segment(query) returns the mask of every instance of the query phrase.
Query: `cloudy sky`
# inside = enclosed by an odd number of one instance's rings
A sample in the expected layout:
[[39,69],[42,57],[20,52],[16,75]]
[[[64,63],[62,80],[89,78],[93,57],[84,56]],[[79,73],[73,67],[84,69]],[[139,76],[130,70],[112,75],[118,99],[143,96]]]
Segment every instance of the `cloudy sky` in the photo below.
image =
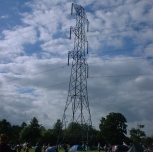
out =
[[17,0],[13,1],[9,0],[1,1],[0,10],[0,120],[6,119],[13,124],[19,125],[23,122],[29,122],[34,116],[40,121],[38,122],[47,128],[51,128],[57,119],[62,119],[68,93],[69,82],[70,78],[71,66],[67,66],[67,55],[69,51],[73,51],[74,39],[74,34],[72,34],[72,39],[69,41],[69,30],[70,26],[75,26],[75,13],[71,16],[70,14],[72,2],[84,7],[89,23],[89,31],[86,35],[89,43],[89,53],[87,57],[87,61],[89,66],[88,93],[92,122],[97,129],[100,122],[101,117],[105,117],[111,112],[119,112],[124,115],[127,120],[128,130],[140,123],[145,125],[144,130],[148,136],[153,135],[153,106],[152,102],[153,96],[153,20],[152,16],[153,12],[153,0],[79,0],[75,1],[63,0]]

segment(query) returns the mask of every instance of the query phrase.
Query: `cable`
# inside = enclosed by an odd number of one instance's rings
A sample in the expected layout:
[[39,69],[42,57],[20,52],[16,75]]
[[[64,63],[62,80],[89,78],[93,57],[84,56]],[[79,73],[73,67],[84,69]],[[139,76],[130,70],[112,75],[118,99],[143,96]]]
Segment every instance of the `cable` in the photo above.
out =
[[[110,28],[106,28],[100,29],[100,31],[114,29],[118,29],[119,27],[123,28],[127,28],[127,26],[138,25],[142,23],[152,23],[153,24],[153,21],[149,21],[151,22],[143,22],[130,24],[121,25],[116,27]],[[150,26],[151,28],[152,25],[142,25],[145,26]],[[115,27],[115,24],[111,24],[111,26],[114,25]],[[88,31],[91,32],[96,32],[94,31]],[[142,26],[141,24],[140,26]]]
[[[130,29],[132,30],[128,30],[124,31],[126,30],[122,31],[114,32],[106,33],[102,33],[94,35],[89,35],[85,37],[92,37],[102,35],[107,35],[115,33],[120,33],[125,32],[134,31],[136,29]],[[141,29],[145,29],[147,27],[143,28],[138,29],[140,30]],[[150,29],[150,26],[149,27]]]
[[[36,47],[31,48],[34,50],[25,50],[25,53],[31,52],[36,50],[33,49],[40,48],[40,46],[38,46]],[[53,45],[49,45],[48,47],[55,46],[57,46],[57,44],[51,44]],[[111,41],[113,40],[109,40],[106,39],[102,42],[105,42],[107,40],[107,41]],[[37,49],[37,51],[42,51],[42,49]],[[129,48],[131,49],[126,49],[128,50],[133,49],[135,48]],[[105,51],[108,52],[114,52],[112,51]],[[3,58],[6,59],[9,57],[7,55],[7,58]],[[141,39],[144,40],[148,40],[146,39]],[[136,41],[139,42],[143,42],[141,41]],[[69,44],[64,45],[67,46]],[[70,39],[65,39],[68,40]],[[1,61],[3,60],[2,58]],[[73,48],[72,49],[73,51]],[[98,50],[98,52],[99,52],[99,51]],[[91,54],[92,54],[92,53],[91,52]],[[11,57],[11,56],[10,55],[10,57]]]
[[42,88],[47,88],[56,86],[66,84],[70,82],[64,82],[62,83],[56,84],[49,86],[44,87]]
[[[106,77],[109,78],[122,77],[127,77],[140,76],[144,76],[153,75],[153,73],[150,73],[146,74],[133,74],[129,75],[131,74],[123,75],[112,75],[100,76],[95,77],[93,76],[87,78],[91,79],[100,78]],[[48,86],[44,87],[43,87],[40,89],[52,87],[65,84],[70,83],[68,82],[62,82],[64,83],[60,83]]]
[[[97,51],[98,52],[103,53],[107,53],[111,52],[115,53],[121,51],[134,50],[141,49],[152,48],[153,46],[148,46],[144,48],[141,47],[137,48],[132,48],[119,50],[109,51],[101,51],[103,52]],[[98,54],[96,53],[88,53],[91,54]]]
[[59,69],[67,67],[68,66],[60,66],[62,67],[51,69],[41,72],[32,74],[29,76],[36,75],[48,72]]
[[[39,73],[35,73],[27,76],[29,76],[41,74],[47,72],[48,72],[62,68],[68,67],[66,66],[62,66],[57,68],[47,70]],[[0,84],[3,84],[7,82],[15,81],[23,78],[21,77],[19,78],[12,79],[4,82],[1,82]]]
[[138,0],[140,1],[131,2],[123,4],[120,4],[116,6],[112,6],[103,8],[100,9],[106,9],[115,8],[120,6],[127,5],[140,2],[143,1],[148,1],[146,0]]
[[[113,61],[109,60],[105,60],[100,62],[101,61],[94,63],[96,62],[91,63],[87,63],[90,65],[93,64],[102,63],[106,63],[106,62],[103,61],[107,61],[107,63],[109,62],[115,62],[126,61],[137,60],[141,60],[148,59],[144,57],[145,58],[141,57],[143,58],[134,58],[126,60],[117,60]],[[153,57],[148,58],[150,59],[153,59]]]
[[[31,27],[34,28],[32,30],[27,30],[23,32],[22,30],[22,33],[26,33],[33,30],[34,29],[38,28],[39,26],[36,27],[33,27],[31,25],[26,27],[26,28]],[[3,39],[2,40],[8,40],[11,39],[12,37],[15,37],[22,34],[20,33],[7,38]],[[54,22],[58,21],[57,19],[55,21],[52,22],[51,21],[47,23],[47,26],[49,23],[54,23]],[[48,19],[41,21],[43,23],[43,21],[46,21]],[[1,39],[0,40],[1,40]]]
[[[7,38],[1,39],[0,40],[8,40],[8,39],[11,39],[12,37],[18,36],[18,35],[21,35],[21,33],[17,34]],[[34,29],[38,28],[39,26],[35,27],[32,30],[27,30],[23,32],[22,33],[26,33],[33,30]],[[138,23],[134,23],[134,24],[126,24],[126,26],[129,25],[131,26],[132,25],[138,24]],[[114,28],[105,28],[100,30],[114,29]],[[49,23],[53,23],[59,20],[56,20],[52,22],[49,22],[47,23],[47,26]],[[119,27],[122,27],[125,28],[125,26],[122,25],[120,26]],[[146,23],[152,23],[152,21]],[[44,20],[42,22],[47,20]],[[114,24],[111,24],[111,25],[114,25]],[[28,26],[28,27],[31,27],[31,26]],[[115,27],[115,28],[118,28],[118,27]],[[69,19],[66,17],[67,19]],[[140,23],[139,23],[140,24]],[[92,31],[91,31],[92,32]]]
[[[1,39],[0,40],[6,40],[10,39],[19,35],[21,35],[21,33],[20,33],[18,34],[17,34],[7,38]],[[35,27],[31,30],[27,30],[23,32],[22,33],[26,33],[33,30],[34,29],[38,28],[39,27]],[[115,29],[113,28],[105,28],[100,30],[103,30],[101,31],[109,29]],[[54,22],[50,22],[50,23],[54,23],[55,21]],[[124,26],[119,26],[119,27],[123,27]],[[89,32],[93,32],[95,31],[91,31]],[[29,27],[31,27],[30,25]],[[116,26],[115,28],[117,28]],[[135,22],[135,24],[136,24],[136,23]],[[113,24],[112,23],[112,25],[113,25]],[[28,28],[28,27],[27,26],[27,28]],[[126,27],[124,27],[124,28],[125,28]]]
[[[106,35],[111,34],[113,32],[109,33],[105,34],[100,33],[102,34],[88,36],[86,37],[92,37],[102,35]],[[25,53],[31,52],[36,50],[26,50]],[[52,46],[56,46],[54,43],[53,45],[49,45],[49,47]],[[37,47],[39,46],[35,47],[33,48],[39,48]],[[39,50],[43,50],[41,49],[36,49]],[[125,32],[127,31],[123,31],[121,32]],[[117,33],[118,32],[114,32],[113,33]],[[69,40],[67,39],[66,39],[64,40]],[[130,29],[129,31],[131,31]],[[67,43],[66,45],[68,45]],[[2,62],[2,59],[1,60]]]
[[[113,52],[114,53],[118,52],[118,51],[134,50],[135,49],[137,50],[137,49],[144,49],[144,48],[140,47],[140,48],[129,48],[129,49],[115,50],[115,51],[102,51],[103,52],[97,51],[97,52],[100,52],[100,53],[110,53],[110,52]],[[45,65],[29,70],[26,71],[31,71],[35,69],[37,69],[42,67],[44,67],[49,65]],[[150,48],[153,47],[153,46],[148,46],[148,47],[146,47],[145,49],[147,48]],[[144,58],[144,57],[143,58],[140,58],[140,59],[151,59],[151,58]],[[96,53],[90,53],[90,54],[96,54]],[[135,58],[135,59],[139,59],[139,58]],[[59,67],[60,68],[64,66]],[[24,72],[23,70],[22,72]],[[114,62],[114,61],[113,62]],[[92,63],[91,63],[92,64]],[[65,66],[64,67],[65,67]],[[56,68],[55,68],[56,69]],[[51,70],[52,70],[52,69]],[[50,70],[49,70],[50,71]],[[39,73],[38,73],[39,74]]]
[[133,74],[129,75],[131,74],[123,75],[116,75],[112,76],[114,75],[110,76],[112,75],[108,76],[98,76],[100,77],[96,76],[98,77],[92,77],[94,76],[88,78],[96,78],[109,77],[125,77],[138,76],[142,76],[153,75],[153,73],[149,73],[147,74]]
[[[62,66],[57,68],[47,70],[42,72],[31,74],[28,76],[36,75],[48,72],[59,69],[63,68],[68,67],[67,64],[66,66]],[[142,58],[134,58],[126,60],[114,60],[116,61],[104,60],[108,62],[107,63],[109,62],[113,62],[126,61],[136,60],[140,60],[141,59],[141,60],[146,59],[148,58],[143,57]],[[18,80],[24,78],[22,77],[13,79],[3,82],[0,83],[1,84],[5,84],[6,82],[10,82]],[[106,63],[104,61],[100,61],[102,62],[98,62],[94,63],[96,62],[91,63],[87,63],[90,65],[93,64],[102,63]],[[153,57],[149,57],[149,59],[153,59]]]
[[[66,84],[70,82],[62,82],[64,83],[60,83],[48,86],[42,87],[42,89],[43,89],[56,86]],[[34,86],[33,86],[34,88],[36,87]],[[2,90],[5,91],[5,89]],[[38,88],[37,90],[39,90]]]
[[[36,49],[38,51],[42,51],[44,49],[41,48],[42,49],[37,49],[35,48],[39,48],[41,47],[39,46],[35,46],[37,47],[33,47],[32,49]],[[24,53],[26,54],[30,52],[31,54],[32,51],[36,51],[34,50],[25,50]],[[58,44],[53,44],[46,47],[57,46],[57,45],[60,46]],[[65,41],[68,40],[70,39],[65,39]],[[6,59],[9,57],[7,55],[7,58],[3,58]],[[67,43],[66,45],[68,45]],[[63,41],[63,43],[64,43],[64,42]],[[21,53],[22,53],[22,52],[21,51]],[[11,56],[10,55],[10,57],[11,57]],[[2,62],[2,59],[1,60]]]

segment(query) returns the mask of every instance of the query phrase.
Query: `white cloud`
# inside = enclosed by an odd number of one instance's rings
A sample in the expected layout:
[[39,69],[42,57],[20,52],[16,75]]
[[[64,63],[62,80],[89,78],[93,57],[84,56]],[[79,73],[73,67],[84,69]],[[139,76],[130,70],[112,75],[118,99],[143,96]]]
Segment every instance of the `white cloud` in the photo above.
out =
[[9,17],[8,15],[2,15],[4,16],[0,16],[0,19],[5,19]]
[[[87,33],[87,37],[89,44],[89,50],[88,61],[89,67],[88,90],[91,113],[93,124],[97,129],[100,122],[100,118],[105,116],[111,112],[120,112],[126,117],[129,125],[128,129],[135,127],[138,121],[145,125],[145,130],[148,136],[153,133],[153,128],[150,127],[153,122],[151,117],[152,111],[151,105],[152,101],[152,82],[153,84],[152,73],[152,58],[147,60],[145,57],[152,57],[152,30],[151,26],[152,16],[151,16],[153,9],[151,0],[135,2],[126,0],[125,3],[119,0],[100,1],[96,0],[83,0],[79,3],[85,8],[88,19],[90,23],[89,28],[89,33]],[[74,27],[76,23],[75,18],[75,9],[72,16],[70,16],[71,2],[67,0],[59,1],[41,0],[37,0],[26,3],[32,10],[25,13],[20,13],[21,17],[22,25],[18,25],[9,30],[3,30],[4,39],[0,38],[0,83],[1,101],[3,106],[0,107],[1,114],[0,119],[5,118],[14,124],[20,124],[24,121],[27,122],[35,116],[37,117],[41,124],[48,128],[58,119],[62,117],[67,97],[71,66],[67,66],[67,52],[73,51],[74,35],[72,32],[72,39],[68,41],[70,25]],[[137,57],[143,57],[139,60]],[[70,58],[70,63],[73,61]],[[101,9],[106,7],[108,9]],[[8,118],[10,114],[12,117]],[[50,113],[47,111],[53,111]]]

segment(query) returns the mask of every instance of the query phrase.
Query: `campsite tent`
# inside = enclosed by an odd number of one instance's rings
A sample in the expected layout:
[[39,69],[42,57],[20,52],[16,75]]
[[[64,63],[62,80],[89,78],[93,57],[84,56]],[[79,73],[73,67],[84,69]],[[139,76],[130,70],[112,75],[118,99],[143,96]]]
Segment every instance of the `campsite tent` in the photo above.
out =
[[124,145],[117,145],[116,148],[115,152],[127,152],[129,149],[129,147]]
[[74,145],[68,150],[71,151],[82,151],[82,149],[83,149],[81,145]]
[[132,146],[127,152],[143,152],[144,150],[144,148],[138,143],[134,143]]

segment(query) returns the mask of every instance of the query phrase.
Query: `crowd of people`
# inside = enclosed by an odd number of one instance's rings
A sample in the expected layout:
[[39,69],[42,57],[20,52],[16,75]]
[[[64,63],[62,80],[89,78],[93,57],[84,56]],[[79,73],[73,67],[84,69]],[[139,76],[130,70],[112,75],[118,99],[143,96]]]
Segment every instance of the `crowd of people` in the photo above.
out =
[[8,137],[7,135],[3,134],[1,134],[0,137],[0,152],[16,152],[17,149],[16,148],[12,149],[11,149],[7,143]]
[[[22,148],[24,152],[29,152],[29,148],[31,148],[31,145],[29,143],[21,144],[12,145],[8,144],[8,136],[5,134],[1,134],[0,137],[0,152],[21,152],[21,150]],[[50,142],[47,146],[45,145],[44,143],[42,147],[38,142],[34,148],[34,151],[37,152],[58,152],[58,147],[56,146],[52,146]]]
[[[131,142],[128,146],[124,141],[122,145],[113,145],[113,146],[105,144],[105,145],[106,146],[102,147],[99,142],[98,144],[97,148],[98,146],[98,151],[101,152],[99,151],[104,150],[106,152],[123,152],[124,150],[124,152],[129,150],[133,145]],[[141,149],[142,152],[153,152],[153,143],[151,147],[146,147],[140,143],[136,146],[138,146],[142,147],[138,150],[140,152],[140,149]]]
[[[29,152],[29,148],[31,148],[31,147],[29,143],[22,144],[24,145],[19,144],[15,145],[10,145],[6,142],[8,142],[8,136],[5,134],[1,134],[0,137],[0,152],[21,152],[21,148],[22,150],[23,148],[24,152]],[[58,152],[58,146],[54,146],[50,143],[46,146],[44,143],[42,147],[38,142],[34,148],[34,151],[37,152]],[[103,148],[101,146],[99,142],[98,144],[98,151],[100,152],[101,150],[102,149],[106,151],[104,152],[119,152],[119,147],[117,146],[105,145]],[[151,147],[147,148],[143,147],[143,145],[140,145],[144,148],[144,152],[153,152],[150,148]],[[68,152],[68,147],[65,143],[63,146],[65,152]],[[132,144],[128,145],[126,145],[123,141],[123,145],[122,146],[128,147],[129,150],[131,146],[132,148]],[[84,146],[82,147],[84,147],[82,151],[86,151],[85,148],[85,143]],[[126,151],[128,151],[127,149]]]

